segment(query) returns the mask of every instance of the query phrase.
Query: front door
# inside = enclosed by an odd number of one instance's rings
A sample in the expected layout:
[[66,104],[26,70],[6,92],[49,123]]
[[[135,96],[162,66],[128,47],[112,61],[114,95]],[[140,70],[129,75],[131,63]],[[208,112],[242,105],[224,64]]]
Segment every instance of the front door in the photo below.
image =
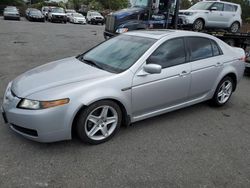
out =
[[149,57],[146,62],[148,64],[158,64],[162,66],[162,72],[158,74],[154,74],[142,75],[139,73],[143,70],[138,70],[134,77],[133,81],[132,90],[132,99],[133,117],[136,119],[141,119],[143,116],[157,112],[169,107],[179,104],[187,100],[190,84],[190,74],[191,68],[189,63],[187,63],[187,59],[184,42],[184,40],[182,37],[169,40],[160,45]]

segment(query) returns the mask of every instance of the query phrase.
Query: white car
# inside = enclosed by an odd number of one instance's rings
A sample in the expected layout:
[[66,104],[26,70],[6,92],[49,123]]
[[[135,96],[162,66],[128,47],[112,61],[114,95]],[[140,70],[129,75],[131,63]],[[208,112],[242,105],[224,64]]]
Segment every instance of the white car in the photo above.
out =
[[211,28],[228,29],[229,31],[234,33],[239,31],[240,28],[242,24],[241,14],[242,14],[241,6],[238,4],[221,1],[203,1],[197,3],[188,9],[186,10],[180,10],[179,13],[179,23],[185,27],[186,26],[191,27],[195,30],[199,31],[204,29],[205,28]]
[[70,21],[70,16],[72,13],[76,13],[77,12],[73,9],[66,9],[65,12],[67,17],[67,21]]
[[86,19],[82,14],[78,13],[72,13],[71,15],[70,13],[69,19],[70,23],[86,24]]
[[60,22],[67,23],[67,17],[65,12],[63,8],[57,7],[49,9],[48,16],[48,21],[53,22]]
[[88,11],[87,14],[87,22],[91,24],[97,24],[101,23],[103,25],[105,20],[104,19],[104,18],[99,12],[95,11]]

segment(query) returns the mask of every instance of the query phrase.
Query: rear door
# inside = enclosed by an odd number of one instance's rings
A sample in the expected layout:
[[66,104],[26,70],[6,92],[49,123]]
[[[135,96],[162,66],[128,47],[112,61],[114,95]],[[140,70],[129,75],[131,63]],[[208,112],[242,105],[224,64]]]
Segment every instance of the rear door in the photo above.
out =
[[198,98],[203,97],[209,92],[211,91],[223,66],[223,57],[221,49],[219,47],[216,42],[208,38],[198,37],[187,37],[186,39],[186,43],[187,43],[190,55],[191,71],[191,84],[189,96],[190,99],[194,99]]
[[224,12],[225,20],[228,28],[229,27],[230,27],[233,21],[236,20],[237,20],[237,13],[236,15],[237,6],[225,3],[224,6]]

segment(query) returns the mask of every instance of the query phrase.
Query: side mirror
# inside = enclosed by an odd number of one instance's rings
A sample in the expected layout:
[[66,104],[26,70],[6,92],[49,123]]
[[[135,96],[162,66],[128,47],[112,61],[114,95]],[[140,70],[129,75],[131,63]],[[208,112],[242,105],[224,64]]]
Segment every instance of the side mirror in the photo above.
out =
[[143,69],[146,73],[153,74],[157,74],[161,73],[162,68],[161,65],[155,64],[146,64],[143,68]]
[[217,7],[211,7],[210,10],[213,11],[217,11]]

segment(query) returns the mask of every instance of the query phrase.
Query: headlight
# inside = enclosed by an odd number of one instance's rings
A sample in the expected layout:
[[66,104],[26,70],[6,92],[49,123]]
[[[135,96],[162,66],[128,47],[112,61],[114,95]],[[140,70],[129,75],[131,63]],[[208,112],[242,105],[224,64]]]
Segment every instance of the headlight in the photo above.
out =
[[32,110],[36,110],[49,108],[63,105],[69,103],[69,99],[67,98],[63,99],[62,99],[50,101],[39,101],[27,99],[22,99],[17,106],[17,108],[27,109]]
[[128,31],[128,28],[120,28],[116,30],[116,33],[124,33]]
[[185,12],[184,15],[191,16],[197,13],[195,12]]

